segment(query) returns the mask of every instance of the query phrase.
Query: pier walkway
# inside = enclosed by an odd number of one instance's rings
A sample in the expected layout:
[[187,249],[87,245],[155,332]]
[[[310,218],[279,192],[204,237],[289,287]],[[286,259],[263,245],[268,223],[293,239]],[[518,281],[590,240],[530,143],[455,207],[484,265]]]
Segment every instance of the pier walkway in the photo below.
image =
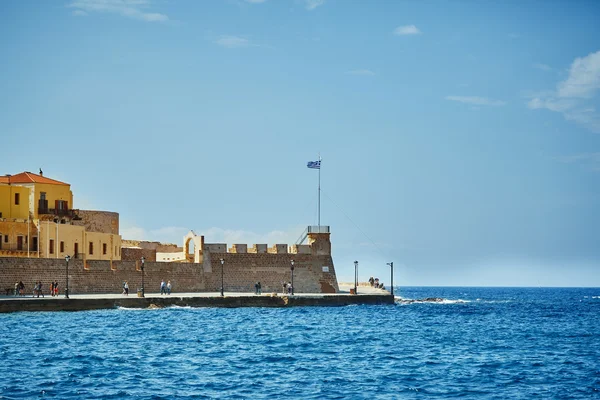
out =
[[252,292],[225,292],[222,298],[219,292],[182,293],[174,292],[170,295],[162,295],[156,292],[145,293],[145,297],[138,297],[135,291],[126,296],[121,294],[71,294],[68,299],[62,294],[55,297],[46,294],[42,297],[34,297],[30,294],[26,296],[0,296],[0,313],[24,311],[77,311],[123,307],[128,308],[159,308],[173,306],[206,307],[279,307],[302,306],[340,306],[356,304],[394,304],[394,299],[388,291],[364,286],[360,286],[357,295],[350,294],[350,287],[346,285],[340,285],[340,292],[333,294],[309,293],[297,293],[293,295],[278,293],[264,293],[257,295]]

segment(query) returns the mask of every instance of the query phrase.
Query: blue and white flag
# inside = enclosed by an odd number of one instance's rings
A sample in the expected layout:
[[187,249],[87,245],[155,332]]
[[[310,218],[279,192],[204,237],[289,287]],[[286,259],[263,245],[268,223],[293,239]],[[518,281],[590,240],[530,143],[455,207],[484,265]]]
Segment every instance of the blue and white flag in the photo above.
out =
[[307,167],[309,168],[316,169],[320,169],[321,162],[320,160],[318,161],[310,161],[307,163]]

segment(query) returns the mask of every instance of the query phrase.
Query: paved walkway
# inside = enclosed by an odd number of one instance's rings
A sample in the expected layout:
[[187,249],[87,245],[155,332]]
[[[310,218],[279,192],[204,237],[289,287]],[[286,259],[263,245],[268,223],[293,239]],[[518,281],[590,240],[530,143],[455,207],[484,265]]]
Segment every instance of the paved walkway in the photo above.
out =
[[[170,295],[161,295],[157,292],[150,293],[146,292],[144,297],[149,298],[172,297],[220,297],[220,292],[188,292],[186,293],[174,292]],[[119,294],[71,294],[69,298],[80,299],[102,299],[131,298],[138,297],[135,291],[126,296]],[[335,295],[350,295],[350,289],[355,287],[350,285],[341,284],[339,293],[334,294],[316,293],[295,293],[294,296],[301,297],[319,297]],[[47,294],[42,297],[32,297],[32,295],[20,296],[8,296],[0,295],[0,300],[39,300],[59,298],[64,298],[64,292],[57,297],[53,297]],[[358,286],[358,295],[387,295],[391,294],[387,290],[377,289],[367,286]],[[224,292],[225,297],[241,297],[256,296],[253,292]],[[261,296],[271,296],[272,293],[263,292]],[[278,296],[285,296],[288,294],[277,293]]]

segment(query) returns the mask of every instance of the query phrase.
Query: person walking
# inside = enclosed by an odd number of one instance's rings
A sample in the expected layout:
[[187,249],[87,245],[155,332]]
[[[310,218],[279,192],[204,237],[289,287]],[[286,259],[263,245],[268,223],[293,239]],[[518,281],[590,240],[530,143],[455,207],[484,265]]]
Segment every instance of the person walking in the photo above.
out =
[[54,285],[54,293],[55,291],[54,295],[57,296],[59,295],[59,291],[58,286],[59,288],[58,280],[55,280]]
[[19,282],[16,282],[15,284],[14,295],[17,296],[19,295]]
[[166,294],[166,285],[164,280],[165,279],[161,280],[160,287],[160,293],[161,295]]
[[260,282],[257,282],[257,291],[258,293],[256,294],[261,295],[262,293],[262,287]]
[[54,296],[54,281],[51,281],[50,288],[50,293],[53,298]]
[[171,293],[172,285],[170,279],[167,283],[167,294],[170,295]]
[[129,282],[125,281],[123,286],[124,290],[123,294],[127,296],[128,295],[129,289],[128,283]]
[[287,292],[287,282],[283,282],[282,287],[283,285],[283,294],[286,294]]
[[24,292],[25,286],[23,282],[21,281],[19,281],[19,294],[20,296],[24,296]]
[[258,282],[256,282],[254,286],[255,288],[255,295],[258,295]]

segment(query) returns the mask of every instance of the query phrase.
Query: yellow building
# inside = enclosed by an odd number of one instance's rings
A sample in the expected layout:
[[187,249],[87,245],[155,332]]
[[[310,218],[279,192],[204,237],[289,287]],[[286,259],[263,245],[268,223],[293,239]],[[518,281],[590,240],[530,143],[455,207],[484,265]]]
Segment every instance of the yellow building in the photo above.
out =
[[28,172],[12,175],[0,176],[0,256],[22,257],[63,258],[67,255],[86,260],[121,260],[121,238],[118,231],[118,214],[111,212],[80,210],[71,208],[73,204],[73,196],[69,184],[42,176],[41,171],[39,175]]

